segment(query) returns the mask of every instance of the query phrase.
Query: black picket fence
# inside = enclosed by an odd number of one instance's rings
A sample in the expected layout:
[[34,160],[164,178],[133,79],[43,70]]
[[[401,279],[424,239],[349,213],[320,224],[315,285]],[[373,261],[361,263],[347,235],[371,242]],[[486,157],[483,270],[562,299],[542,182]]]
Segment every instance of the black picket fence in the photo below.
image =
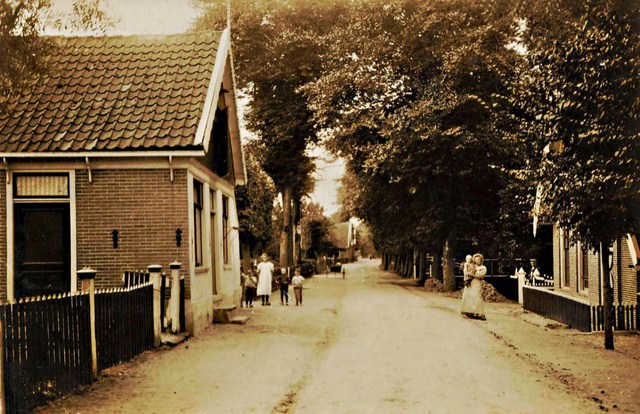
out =
[[[627,304],[622,305],[614,305],[612,314],[613,318],[613,322],[612,326],[617,330],[640,330],[640,316],[637,311],[637,305]],[[594,331],[599,331],[604,330],[604,306],[601,305],[597,306],[592,306],[591,313],[591,329]]]
[[122,280],[124,289],[125,288],[136,286],[150,282],[150,273],[146,271],[124,271]]
[[153,285],[148,282],[142,285],[125,289],[119,289],[95,292],[96,318],[96,334],[98,370],[102,370],[131,359],[146,350],[153,348],[154,333],[153,328]]
[[28,298],[17,303],[0,305],[0,322],[2,326],[4,382],[6,411],[10,413],[26,413],[49,400],[69,392],[92,381],[89,298],[87,294],[62,294],[48,297]]
[[[89,384],[93,381],[89,294],[67,294],[53,296],[21,299],[18,303],[0,305],[0,322],[2,326],[4,386],[6,413],[26,413],[50,400],[71,392],[81,386]],[[151,283],[125,289],[100,291],[95,294],[96,339],[98,369],[101,370],[130,359],[153,346],[153,287]]]
[[[594,306],[578,301],[573,298],[555,293],[549,289],[538,289],[525,286],[523,292],[523,305],[525,309],[566,324],[572,327],[585,332],[600,331],[604,329],[604,306],[600,305]],[[612,312],[614,330],[640,330],[640,316],[637,311],[637,304],[614,304]]]
[[576,299],[554,293],[549,289],[543,289],[523,286],[523,305],[524,309],[528,310],[566,324],[571,327],[586,332],[591,331],[591,309],[590,305],[574,300]]

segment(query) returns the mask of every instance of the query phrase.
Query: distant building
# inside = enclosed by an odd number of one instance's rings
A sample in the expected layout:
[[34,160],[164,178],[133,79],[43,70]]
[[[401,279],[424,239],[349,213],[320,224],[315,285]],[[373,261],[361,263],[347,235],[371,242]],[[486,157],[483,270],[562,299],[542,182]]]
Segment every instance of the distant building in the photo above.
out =
[[339,260],[352,261],[356,260],[357,231],[356,227],[352,221],[348,221],[346,222],[338,223],[330,227],[330,234],[331,240],[336,248],[335,255]]

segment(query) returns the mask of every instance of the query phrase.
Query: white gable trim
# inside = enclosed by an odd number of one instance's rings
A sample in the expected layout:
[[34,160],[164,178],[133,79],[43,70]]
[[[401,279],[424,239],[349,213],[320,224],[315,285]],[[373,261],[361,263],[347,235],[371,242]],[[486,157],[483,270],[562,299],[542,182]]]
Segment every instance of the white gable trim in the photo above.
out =
[[195,137],[194,145],[202,145],[208,143],[208,138],[206,133],[211,118],[215,113],[215,108],[220,91],[227,59],[230,49],[230,32],[226,28],[222,33],[216,55],[213,69],[202,114]]

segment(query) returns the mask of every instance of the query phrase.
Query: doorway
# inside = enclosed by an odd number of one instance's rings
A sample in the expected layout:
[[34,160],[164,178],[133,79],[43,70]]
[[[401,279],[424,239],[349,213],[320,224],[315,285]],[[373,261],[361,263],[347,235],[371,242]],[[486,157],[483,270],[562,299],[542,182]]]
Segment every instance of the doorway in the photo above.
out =
[[70,208],[69,202],[60,202],[56,203],[14,203],[14,296],[17,298],[29,296],[54,294],[70,291],[71,279]]

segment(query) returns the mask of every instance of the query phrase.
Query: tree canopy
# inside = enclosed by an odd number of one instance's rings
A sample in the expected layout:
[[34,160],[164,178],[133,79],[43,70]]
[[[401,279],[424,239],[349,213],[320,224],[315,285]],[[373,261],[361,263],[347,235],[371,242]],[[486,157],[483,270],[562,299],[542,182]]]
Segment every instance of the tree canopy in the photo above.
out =
[[0,0],[0,65],[0,110],[4,108],[4,103],[34,83],[36,79],[48,70],[47,62],[50,55],[55,52],[55,45],[50,38],[43,36],[46,26],[77,31],[87,29],[98,32],[102,31],[114,24],[114,20],[109,17],[101,8],[101,0],[74,0],[72,7],[73,14],[64,18],[51,14],[51,0]]

